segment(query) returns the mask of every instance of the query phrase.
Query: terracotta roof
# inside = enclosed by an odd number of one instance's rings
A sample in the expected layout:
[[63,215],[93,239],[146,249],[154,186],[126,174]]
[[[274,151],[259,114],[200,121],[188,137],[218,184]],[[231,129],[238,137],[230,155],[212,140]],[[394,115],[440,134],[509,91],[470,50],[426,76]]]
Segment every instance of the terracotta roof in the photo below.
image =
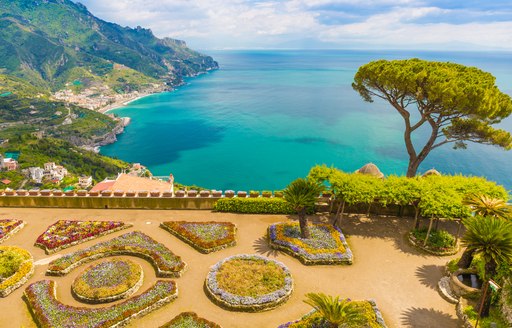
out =
[[115,181],[104,181],[95,185],[91,190],[92,191],[96,191],[100,192],[104,190],[112,190],[112,186],[114,185]]
[[99,183],[90,190],[93,191],[113,190],[120,191],[158,191],[162,192],[171,190],[171,186],[169,183],[157,180],[146,178],[132,176],[125,174],[120,174],[115,181],[108,181]]
[[1,182],[6,185],[11,183],[11,181],[7,179],[4,179],[0,181]]

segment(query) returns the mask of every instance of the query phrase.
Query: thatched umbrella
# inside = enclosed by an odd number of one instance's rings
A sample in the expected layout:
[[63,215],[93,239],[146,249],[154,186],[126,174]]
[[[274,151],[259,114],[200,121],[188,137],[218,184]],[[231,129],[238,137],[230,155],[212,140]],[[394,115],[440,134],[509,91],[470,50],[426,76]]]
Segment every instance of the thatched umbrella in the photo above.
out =
[[433,175],[437,176],[441,176],[441,173],[436,170],[432,168],[432,169],[429,170],[425,172],[422,176],[423,177],[425,177]]
[[371,163],[368,163],[359,169],[354,172],[358,173],[371,175],[378,178],[382,178],[385,176],[384,175],[375,164]]

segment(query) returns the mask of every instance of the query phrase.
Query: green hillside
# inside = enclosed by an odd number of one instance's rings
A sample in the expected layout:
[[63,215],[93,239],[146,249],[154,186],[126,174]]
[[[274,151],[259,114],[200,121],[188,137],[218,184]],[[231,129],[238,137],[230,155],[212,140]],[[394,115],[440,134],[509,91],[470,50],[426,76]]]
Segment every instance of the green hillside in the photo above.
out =
[[[151,83],[162,79],[170,84],[179,83],[183,77],[218,68],[217,64],[211,57],[202,55],[188,48],[184,42],[167,38],[157,39],[150,30],[138,27],[133,29],[106,22],[93,16],[83,5],[67,0],[0,0],[0,73],[14,75],[28,80],[35,86],[57,90],[76,80],[86,80],[101,81],[111,84],[115,64],[123,65],[132,70],[123,70],[130,78],[132,82],[131,90],[140,83]],[[126,78],[119,75],[116,79],[118,91],[124,91],[124,85],[119,86]]]

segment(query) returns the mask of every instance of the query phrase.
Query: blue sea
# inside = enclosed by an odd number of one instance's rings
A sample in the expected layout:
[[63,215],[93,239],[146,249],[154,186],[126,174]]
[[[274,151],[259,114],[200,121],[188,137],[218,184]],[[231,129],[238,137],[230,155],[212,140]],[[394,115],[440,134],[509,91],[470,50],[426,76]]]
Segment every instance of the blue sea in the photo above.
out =
[[[116,143],[101,148],[101,153],[131,162],[139,162],[148,167],[154,175],[165,176],[172,172],[178,182],[189,185],[194,184],[213,189],[254,190],[280,190],[297,177],[304,177],[313,165],[324,164],[351,172],[372,161],[386,174],[405,174],[408,162],[403,139],[403,121],[396,111],[382,101],[367,103],[352,89],[351,84],[358,67],[370,61],[380,59],[402,59],[414,57],[430,60],[457,62],[465,65],[476,66],[494,75],[501,90],[512,95],[512,53],[470,52],[377,51],[321,50],[315,51],[252,51],[208,51],[219,63],[222,69],[187,80],[187,84],[174,91],[152,95],[138,100],[112,112],[122,116],[132,117],[132,121]],[[449,144],[434,150],[419,168],[421,173],[433,167],[442,173],[484,176],[512,189],[512,153],[492,146],[470,144],[467,150],[453,150]],[[499,125],[512,132],[512,118],[508,118]]]

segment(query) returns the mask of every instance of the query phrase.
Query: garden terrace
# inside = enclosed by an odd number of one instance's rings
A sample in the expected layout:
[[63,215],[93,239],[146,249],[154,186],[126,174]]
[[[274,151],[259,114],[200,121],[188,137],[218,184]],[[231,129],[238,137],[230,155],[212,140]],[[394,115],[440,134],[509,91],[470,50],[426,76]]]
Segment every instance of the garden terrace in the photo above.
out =
[[0,246],[0,297],[5,297],[27,282],[34,272],[34,267],[32,255],[27,250],[14,246]]
[[169,322],[159,327],[162,328],[222,328],[221,326],[215,323],[199,317],[196,313],[192,312],[183,312],[177,316]]
[[205,285],[207,294],[213,302],[224,308],[237,311],[258,312],[272,309],[282,304],[288,300],[293,290],[293,283],[290,271],[285,265],[279,262],[262,256],[242,254],[229,257],[219,262],[212,267],[206,279]]
[[37,238],[35,245],[44,249],[47,254],[50,254],[58,251],[102,236],[108,234],[131,227],[131,225],[123,222],[109,221],[88,221],[66,220],[60,220],[48,227],[46,231]]
[[236,227],[233,223],[227,222],[198,222],[176,221],[161,222],[161,227],[190,245],[201,253],[209,253],[223,249],[232,246],[236,245]]
[[140,265],[131,261],[114,259],[115,260],[105,261],[89,267],[79,276],[73,281],[72,288],[73,295],[81,301],[88,303],[103,303],[129,297],[138,290],[142,284],[144,275]]
[[125,234],[105,242],[102,242],[88,248],[65,255],[49,263],[47,274],[56,276],[65,275],[78,266],[84,263],[100,258],[119,255],[134,255],[148,260],[154,267],[158,277],[180,277],[184,270],[186,265],[180,257],[175,255],[165,246],[157,242],[145,234],[139,231],[133,231]]
[[178,293],[176,283],[172,281],[157,281],[154,286],[142,294],[125,301],[121,303],[104,308],[89,308],[68,306],[58,301],[56,297],[56,282],[49,280],[42,280],[29,285],[26,289],[24,295],[34,318],[40,327],[45,328],[58,328],[62,327],[87,328],[98,328],[118,326],[125,324],[131,319],[145,314],[175,299]]
[[24,222],[20,220],[12,219],[3,219],[1,220],[0,221],[0,243],[1,243],[6,240],[12,235],[22,229],[24,225]]
[[310,225],[311,238],[304,239],[300,237],[300,228],[298,223],[278,223],[268,226],[268,238],[270,246],[275,249],[281,250],[290,255],[299,259],[302,263],[307,265],[328,264],[352,264],[353,256],[344,236],[340,229],[329,224],[314,224]]

